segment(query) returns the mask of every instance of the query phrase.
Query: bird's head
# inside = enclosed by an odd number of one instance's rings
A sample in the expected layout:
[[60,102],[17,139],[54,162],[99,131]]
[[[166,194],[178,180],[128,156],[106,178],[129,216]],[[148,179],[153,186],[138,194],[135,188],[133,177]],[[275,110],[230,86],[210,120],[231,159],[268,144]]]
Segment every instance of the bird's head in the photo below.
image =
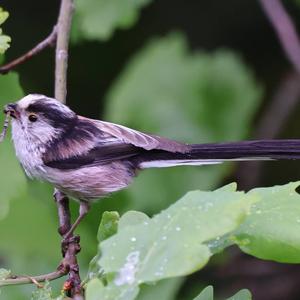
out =
[[4,112],[12,117],[12,123],[13,137],[21,138],[23,137],[36,142],[47,143],[64,133],[75,121],[76,123],[77,115],[65,105],[52,98],[37,94],[30,94],[16,102],[6,105],[4,109]]

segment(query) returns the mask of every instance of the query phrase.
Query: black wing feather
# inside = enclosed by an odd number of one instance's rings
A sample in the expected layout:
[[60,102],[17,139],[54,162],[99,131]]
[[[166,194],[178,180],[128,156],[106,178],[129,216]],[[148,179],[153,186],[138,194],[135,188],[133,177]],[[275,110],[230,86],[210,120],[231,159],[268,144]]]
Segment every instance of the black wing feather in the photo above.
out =
[[111,144],[109,145],[100,145],[90,150],[85,154],[71,157],[64,159],[53,160],[45,163],[46,166],[54,168],[66,170],[71,169],[75,169],[83,167],[107,164],[118,160],[122,160],[132,158],[140,154],[146,150],[136,147],[132,145],[128,144]]

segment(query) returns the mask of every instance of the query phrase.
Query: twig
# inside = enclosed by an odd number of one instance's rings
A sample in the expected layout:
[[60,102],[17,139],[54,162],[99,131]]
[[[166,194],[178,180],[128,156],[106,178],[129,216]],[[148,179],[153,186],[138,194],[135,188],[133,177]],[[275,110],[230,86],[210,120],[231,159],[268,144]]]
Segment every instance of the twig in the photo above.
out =
[[296,70],[292,70],[287,74],[285,74],[277,87],[273,96],[270,104],[266,107],[265,112],[262,116],[258,123],[257,127],[255,131],[255,137],[258,139],[266,138],[269,139],[275,138],[279,134],[289,117],[295,110],[299,102],[300,98],[300,75]]
[[[64,103],[66,102],[67,86],[68,47],[73,11],[73,0],[62,0],[57,26],[58,26],[56,53],[55,84],[55,98]],[[64,267],[69,269],[69,278],[65,283],[64,288],[73,299],[79,300],[83,299],[83,295],[81,285],[81,281],[79,273],[79,267],[76,256],[80,249],[79,241],[80,241],[79,237],[72,234],[66,241],[63,241],[62,245],[63,263]],[[71,226],[69,204],[69,199],[61,192],[57,190],[55,193],[55,199],[57,204],[60,226],[59,231],[64,239]]]
[[16,59],[0,67],[0,74],[5,74],[7,73],[19,65],[30,59],[34,56],[40,53],[41,51],[50,46],[53,46],[56,40],[57,34],[57,30],[55,25],[52,31],[48,37],[42,41],[29,51],[23,55]]
[[70,34],[73,11],[74,6],[73,4],[73,0],[62,0],[61,5],[60,12],[57,25],[58,29],[57,37],[56,52],[55,80],[55,98],[61,102],[65,103],[66,99],[67,87],[67,76],[68,56],[69,38]]
[[[63,269],[69,269],[69,279],[65,282],[64,289],[72,296],[77,296],[77,300],[82,295],[81,282],[79,271],[79,267],[76,256],[80,249],[80,244],[79,246],[80,239],[78,235],[74,237],[72,233],[72,236],[65,241],[62,242],[62,250],[63,260],[61,265]],[[55,190],[54,196],[57,206],[60,227],[59,228],[59,232],[63,238],[68,231],[71,227],[71,222],[69,204],[69,200],[67,196],[58,190]]]
[[280,0],[260,0],[261,5],[265,13],[268,17],[275,30],[279,40],[285,52],[287,57],[297,71],[300,72],[300,42],[294,25],[290,17],[284,8]]
[[[55,71],[55,98],[63,103],[66,103],[67,85],[67,77],[68,57],[69,39],[74,6],[73,4],[73,0],[62,0],[58,19],[57,28],[56,58]],[[65,268],[69,269],[69,278],[65,283],[64,288],[73,299],[79,300],[83,299],[82,292],[80,275],[79,274],[79,267],[76,256],[80,249],[79,241],[80,242],[79,236],[74,237],[73,234],[67,240],[62,242],[62,253],[64,258],[62,263]],[[55,197],[57,205],[59,218],[59,225],[60,223],[59,231],[64,239],[66,233],[71,229],[71,222],[69,204],[69,199],[60,191],[55,191]]]
[[67,274],[67,270],[63,268],[58,268],[58,270],[54,272],[46,274],[35,276],[15,276],[2,280],[0,280],[0,286],[17,285],[25,284],[29,284],[34,282],[38,282],[51,281],[59,278]]

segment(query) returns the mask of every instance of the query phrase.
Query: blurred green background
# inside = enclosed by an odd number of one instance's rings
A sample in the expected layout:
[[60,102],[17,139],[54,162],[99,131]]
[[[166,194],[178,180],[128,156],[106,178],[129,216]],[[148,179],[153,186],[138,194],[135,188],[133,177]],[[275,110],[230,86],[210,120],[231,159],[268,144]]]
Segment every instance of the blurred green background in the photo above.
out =
[[[196,143],[261,138],[299,138],[300,80],[287,60],[270,25],[257,1],[246,0],[212,1],[180,0],[149,1],[117,1],[77,0],[69,59],[68,86],[68,105],[78,113],[93,118],[99,118],[183,141]],[[96,203],[78,230],[82,239],[82,251],[79,256],[83,276],[96,250],[96,233],[103,210],[116,210],[122,213],[129,210],[139,210],[152,215],[167,207],[186,192],[195,189],[211,189],[236,180],[240,189],[248,189],[258,186],[270,186],[298,180],[300,176],[300,162],[269,162],[230,164],[197,168],[189,167],[144,171],[127,190],[110,196]],[[57,232],[57,218],[51,188],[45,184],[28,181],[19,167],[9,137],[0,147],[0,267],[10,269],[17,274],[38,274],[54,270],[60,260],[60,241]],[[231,295],[240,288],[249,288],[255,299],[284,299],[299,299],[300,294],[298,290],[300,270],[298,266],[278,264],[260,261],[242,254],[233,248],[216,258],[202,271],[188,277],[165,281],[144,289],[139,299],[189,300],[208,284],[213,284],[219,297]],[[49,33],[56,21],[60,1],[29,1],[1,0],[0,6],[10,12],[10,17],[1,28],[12,37],[11,47],[1,59],[8,61],[24,53]],[[54,78],[54,50],[48,49],[8,74],[0,76],[0,105],[16,100],[28,93],[41,93],[52,97]],[[32,286],[1,288],[0,299],[29,299]],[[300,8],[296,1],[283,2],[299,29]],[[77,213],[77,203],[72,203],[73,215]]]

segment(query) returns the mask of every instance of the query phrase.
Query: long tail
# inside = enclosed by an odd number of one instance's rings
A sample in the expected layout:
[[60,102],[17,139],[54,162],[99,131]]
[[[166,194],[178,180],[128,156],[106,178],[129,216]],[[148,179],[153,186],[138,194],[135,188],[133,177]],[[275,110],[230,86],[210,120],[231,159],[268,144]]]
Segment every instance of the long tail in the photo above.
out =
[[142,154],[137,161],[140,168],[163,167],[168,167],[182,165],[198,165],[217,164],[226,161],[239,161],[262,160],[281,160],[300,159],[300,140],[259,140],[236,142],[201,144],[190,144],[190,150],[186,153],[174,153],[158,150],[153,150]]

